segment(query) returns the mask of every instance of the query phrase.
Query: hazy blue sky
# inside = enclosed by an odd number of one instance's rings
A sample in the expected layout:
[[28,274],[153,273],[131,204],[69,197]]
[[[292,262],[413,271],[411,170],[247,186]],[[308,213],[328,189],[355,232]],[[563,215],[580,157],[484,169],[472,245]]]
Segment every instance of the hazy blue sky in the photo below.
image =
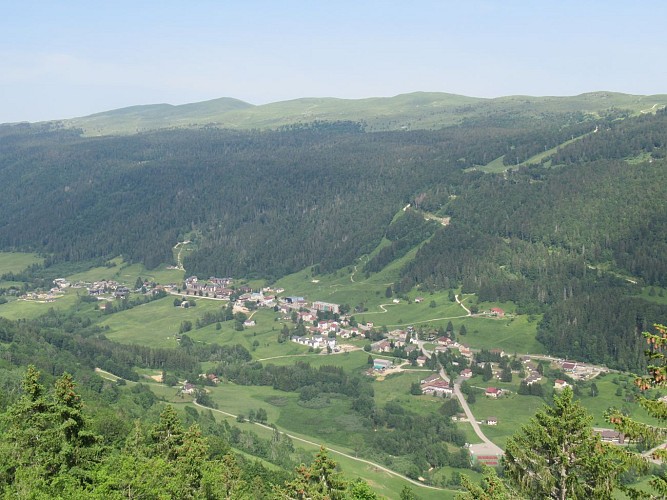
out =
[[574,95],[588,91],[607,90],[638,94],[667,93],[667,68],[665,64],[667,4],[664,0],[621,1],[519,0],[399,1],[171,0],[57,1],[3,1],[0,18],[0,122],[45,120],[78,116],[131,105],[166,102],[176,104],[230,96],[257,104],[309,96],[352,98],[393,95],[416,91],[437,91],[484,97],[519,94],[538,95]]

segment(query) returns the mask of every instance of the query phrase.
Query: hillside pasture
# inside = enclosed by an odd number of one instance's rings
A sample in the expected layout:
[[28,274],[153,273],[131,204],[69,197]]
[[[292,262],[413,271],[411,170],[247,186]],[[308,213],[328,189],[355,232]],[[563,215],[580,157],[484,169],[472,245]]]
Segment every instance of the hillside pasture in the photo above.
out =
[[61,297],[55,298],[52,302],[12,298],[5,304],[0,304],[0,316],[4,317],[11,320],[24,319],[32,319],[46,313],[51,309],[62,311],[71,310],[78,302],[77,290],[71,289],[66,289]]
[[8,273],[19,273],[28,267],[33,264],[39,264],[43,263],[44,259],[36,254],[32,253],[8,252],[0,252],[0,275]]

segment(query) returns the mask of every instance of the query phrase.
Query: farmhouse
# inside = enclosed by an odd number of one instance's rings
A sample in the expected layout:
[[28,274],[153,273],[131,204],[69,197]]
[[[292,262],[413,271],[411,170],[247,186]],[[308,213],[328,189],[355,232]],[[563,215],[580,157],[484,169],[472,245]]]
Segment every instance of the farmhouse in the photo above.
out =
[[437,380],[441,380],[440,374],[434,373],[423,379],[419,382],[423,385],[423,384],[427,384],[431,382],[433,382]]
[[382,340],[371,344],[371,349],[372,351],[381,352],[387,352],[391,351],[391,347],[390,343],[386,340]]
[[469,450],[470,451],[472,464],[483,464],[492,467],[494,467],[498,465],[502,456],[502,450],[498,451],[497,447],[482,443],[470,445]]
[[566,361],[565,360],[562,364],[562,369],[566,372],[572,372],[576,370],[577,364],[576,362]]
[[496,399],[501,396],[503,392],[502,389],[497,388],[493,387],[488,387],[485,391],[485,395],[486,397],[490,397]]
[[490,314],[493,316],[502,318],[503,316],[504,318],[505,313],[503,309],[496,307],[495,307],[490,310]]
[[439,378],[439,379],[425,383],[421,384],[421,388],[423,393],[437,396],[440,395],[445,396],[449,396],[453,394],[453,391],[448,382],[444,380]]
[[471,350],[468,346],[460,345],[459,347],[459,351],[461,355],[468,358],[472,358],[473,354]]
[[489,416],[491,417],[487,417],[486,422],[487,425],[494,426],[498,424],[498,421],[496,417]]
[[383,371],[391,367],[393,363],[389,360],[379,359],[374,359],[373,364],[373,366],[374,370],[379,371]]
[[554,390],[560,391],[561,390],[562,390],[569,385],[565,380],[557,379],[554,383]]
[[625,440],[625,435],[617,431],[608,429],[605,429],[597,431],[600,435],[602,441],[614,443],[619,444],[624,444]]

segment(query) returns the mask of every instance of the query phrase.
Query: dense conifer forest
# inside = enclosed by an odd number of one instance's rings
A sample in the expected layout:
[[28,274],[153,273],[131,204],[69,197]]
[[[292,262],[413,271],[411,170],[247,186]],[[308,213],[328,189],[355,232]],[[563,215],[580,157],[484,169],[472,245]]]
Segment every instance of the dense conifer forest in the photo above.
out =
[[[364,272],[373,273],[422,244],[415,258],[406,264],[394,289],[405,292],[416,285],[428,290],[462,287],[485,301],[515,301],[522,310],[545,313],[538,337],[556,355],[567,356],[575,347],[586,359],[629,369],[642,365],[636,332],[665,317],[665,309],[638,298],[625,300],[634,293],[633,284],[667,286],[667,224],[665,150],[667,139],[667,112],[634,116],[619,110],[594,115],[572,112],[535,115],[496,112],[437,130],[366,132],[362,123],[320,122],[260,131],[234,131],[211,128],[156,131],[126,136],[83,138],[75,131],[35,125],[8,125],[0,127],[0,172],[2,176],[0,212],[12,215],[0,221],[0,248],[35,251],[48,255],[47,266],[61,261],[103,260],[119,255],[152,267],[173,261],[172,246],[188,237],[197,249],[184,259],[188,274],[275,279],[311,265],[322,274],[350,264],[372,251],[385,236],[389,243],[364,264]],[[515,169],[485,174],[482,166],[498,158]],[[424,210],[452,220],[446,227],[423,218]],[[392,225],[393,215],[410,202],[412,209]],[[623,302],[622,312],[612,314],[608,305]],[[608,329],[610,314],[618,319],[615,332]]]

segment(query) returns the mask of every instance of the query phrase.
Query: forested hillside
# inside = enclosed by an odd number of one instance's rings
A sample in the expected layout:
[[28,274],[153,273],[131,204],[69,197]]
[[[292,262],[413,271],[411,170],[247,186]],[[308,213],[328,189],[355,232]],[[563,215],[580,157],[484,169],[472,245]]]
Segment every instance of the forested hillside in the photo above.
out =
[[[0,148],[0,170],[4,179],[0,201],[0,212],[14,215],[0,222],[0,246],[51,252],[55,259],[75,260],[112,257],[119,254],[152,267],[171,260],[171,247],[193,230],[202,236],[196,241],[199,250],[185,262],[188,271],[194,274],[277,277],[317,263],[326,271],[348,264],[377,245],[394,214],[411,198],[435,185],[443,195],[465,182],[464,168],[486,163],[527,142],[559,142],[553,135],[553,120],[520,119],[498,124],[495,116],[484,122],[434,131],[367,133],[357,123],[323,123],[264,132],[236,132],[216,129],[167,131],[123,137],[81,138],[75,132],[20,126],[4,126]],[[574,116],[567,114],[558,117],[566,129]],[[544,136],[534,132],[542,124]]]
[[[554,354],[565,356],[576,354],[590,360],[628,368],[641,365],[638,333],[657,321],[665,321],[665,307],[627,298],[638,291],[637,284],[665,285],[667,279],[666,226],[667,166],[664,156],[667,139],[667,114],[663,111],[653,115],[612,122],[579,140],[562,147],[553,155],[536,164],[500,175],[474,174],[467,176],[456,192],[458,196],[446,202],[443,212],[452,217],[453,225],[439,231],[404,269],[401,287],[406,290],[417,284],[435,288],[463,285],[465,291],[477,293],[482,301],[514,301],[528,311],[545,313],[538,337]],[[428,196],[420,202],[429,204]]]
[[[553,353],[566,356],[576,349],[587,359],[633,368],[642,363],[636,333],[665,316],[665,308],[636,297],[639,285],[667,286],[667,173],[665,155],[667,112],[634,115],[623,109],[599,110],[594,114],[577,111],[574,100],[563,102],[559,112],[555,100],[539,113],[518,100],[464,117],[455,125],[435,130],[371,131],[360,122],[314,122],[267,130],[236,131],[214,128],[164,130],[124,136],[85,138],[76,131],[44,125],[0,126],[0,214],[0,248],[37,251],[48,255],[47,265],[61,261],[104,260],[118,256],[153,267],[173,263],[172,246],[190,238],[195,250],[183,260],[188,274],[274,279],[310,266],[322,274],[352,264],[384,242],[365,264],[364,273],[374,273],[418,246],[416,257],[403,268],[395,290],[459,288],[477,294],[480,301],[514,301],[521,311],[544,314],[538,337]],[[480,169],[490,163],[514,167],[497,174],[483,173]],[[448,226],[424,220],[425,212],[452,219]],[[413,209],[396,221],[393,217],[409,202]],[[623,310],[617,316],[607,309],[613,303]]]

